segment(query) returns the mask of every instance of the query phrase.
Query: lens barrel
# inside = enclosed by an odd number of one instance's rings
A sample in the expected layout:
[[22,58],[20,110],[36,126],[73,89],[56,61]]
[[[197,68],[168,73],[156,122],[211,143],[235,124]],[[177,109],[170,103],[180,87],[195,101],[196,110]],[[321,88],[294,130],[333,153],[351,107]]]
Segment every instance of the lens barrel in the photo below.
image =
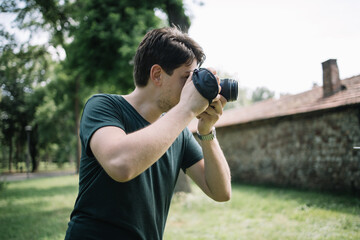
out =
[[220,82],[221,89],[220,94],[221,95],[225,97],[229,102],[234,101],[236,101],[238,96],[238,83],[236,80],[230,79],[221,79]]

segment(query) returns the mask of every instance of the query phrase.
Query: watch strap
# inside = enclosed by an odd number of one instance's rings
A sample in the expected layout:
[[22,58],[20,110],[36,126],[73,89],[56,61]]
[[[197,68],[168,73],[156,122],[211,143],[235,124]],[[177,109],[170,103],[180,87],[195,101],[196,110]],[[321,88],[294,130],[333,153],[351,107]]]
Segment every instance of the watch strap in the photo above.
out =
[[197,130],[197,137],[202,141],[208,141],[212,140],[216,138],[216,132],[215,127],[213,127],[211,132],[210,133],[206,135],[201,135]]

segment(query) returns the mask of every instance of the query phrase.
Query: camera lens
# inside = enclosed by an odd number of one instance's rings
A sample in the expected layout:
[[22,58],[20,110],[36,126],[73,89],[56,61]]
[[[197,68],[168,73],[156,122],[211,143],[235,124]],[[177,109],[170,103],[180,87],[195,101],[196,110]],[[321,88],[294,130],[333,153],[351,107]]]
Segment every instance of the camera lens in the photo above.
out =
[[236,101],[238,96],[238,83],[236,80],[230,79],[221,79],[220,83],[221,89],[221,90],[220,94],[226,98],[228,102],[235,101]]

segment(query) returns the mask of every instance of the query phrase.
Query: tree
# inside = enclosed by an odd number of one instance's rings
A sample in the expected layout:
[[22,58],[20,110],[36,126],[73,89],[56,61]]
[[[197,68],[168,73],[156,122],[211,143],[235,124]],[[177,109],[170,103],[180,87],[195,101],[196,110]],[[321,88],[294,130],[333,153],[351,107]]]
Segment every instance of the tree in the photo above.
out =
[[252,96],[252,101],[255,102],[256,102],[268,99],[273,98],[275,94],[274,92],[269,90],[268,88],[264,87],[258,87],[253,91]]
[[168,16],[168,21],[169,25],[173,24],[179,27],[182,31],[187,32],[188,32],[191,23],[189,18],[185,13],[185,11],[183,5],[182,0],[166,0],[165,3],[165,7],[164,9]]
[[[29,124],[34,118],[34,106],[30,100],[33,93],[33,86],[41,83],[46,77],[44,69],[47,61],[44,52],[44,48],[40,46],[31,46],[27,44],[17,44],[13,36],[1,29],[0,33],[0,37],[2,44],[0,48],[0,78],[1,100],[0,104],[1,114],[0,116],[2,121],[1,130],[6,140],[2,142],[9,147],[9,171],[12,170],[13,149],[15,145],[16,162],[18,162],[24,154],[24,146],[26,142],[25,126]],[[36,156],[36,150],[35,145],[32,145],[32,149],[31,153],[33,163],[33,167],[32,171],[36,171],[37,167]],[[33,144],[36,144],[34,140]]]
[[[144,35],[149,29],[157,27],[163,22],[154,15],[154,8],[160,9],[168,15],[168,25],[176,25],[186,32],[191,24],[189,18],[185,13],[182,0],[125,0],[121,1],[111,0],[9,0],[0,4],[0,9],[4,12],[9,12],[17,14],[16,21],[19,29],[29,29],[33,35],[40,30],[50,33],[50,40],[43,48],[47,50],[61,48],[65,50],[66,54],[65,60],[59,63],[52,78],[51,83],[47,83],[45,87],[46,91],[39,89],[37,99],[43,99],[42,103],[36,108],[35,122],[38,126],[39,138],[39,144],[42,149],[51,149],[57,152],[56,148],[66,149],[66,144],[77,142],[77,169],[79,169],[80,152],[79,147],[79,140],[73,141],[78,134],[80,110],[83,106],[86,99],[91,93],[106,91],[121,93],[127,93],[133,88],[132,71],[132,60],[138,44]],[[52,126],[55,120],[62,123],[63,131],[57,131],[57,126]],[[73,128],[75,134],[70,135],[64,134],[69,128]],[[46,136],[52,136],[47,142]]]

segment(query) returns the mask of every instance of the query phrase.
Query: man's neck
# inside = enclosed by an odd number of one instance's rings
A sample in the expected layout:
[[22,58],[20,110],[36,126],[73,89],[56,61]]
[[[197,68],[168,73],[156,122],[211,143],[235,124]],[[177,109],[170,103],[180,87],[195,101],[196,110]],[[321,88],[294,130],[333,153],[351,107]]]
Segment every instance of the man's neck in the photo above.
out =
[[153,91],[149,91],[149,89],[145,87],[146,88],[140,88],[136,87],[135,90],[128,95],[123,96],[126,101],[135,108],[138,113],[146,120],[151,123],[155,122],[161,115],[162,113],[160,109],[158,108],[156,100],[156,95]]

